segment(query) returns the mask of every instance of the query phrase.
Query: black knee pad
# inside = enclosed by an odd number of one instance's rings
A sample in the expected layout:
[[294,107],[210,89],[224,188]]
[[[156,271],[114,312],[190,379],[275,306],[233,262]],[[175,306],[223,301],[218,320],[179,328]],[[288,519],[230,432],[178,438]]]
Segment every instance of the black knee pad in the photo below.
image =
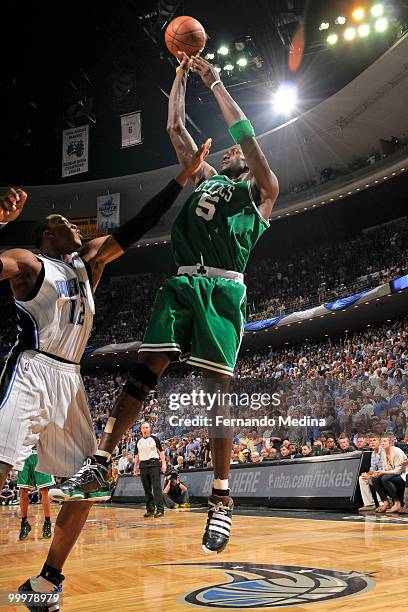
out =
[[131,372],[127,381],[123,389],[124,392],[141,401],[144,401],[147,397],[150,391],[156,387],[158,380],[158,376],[153,372],[145,364],[137,364]]

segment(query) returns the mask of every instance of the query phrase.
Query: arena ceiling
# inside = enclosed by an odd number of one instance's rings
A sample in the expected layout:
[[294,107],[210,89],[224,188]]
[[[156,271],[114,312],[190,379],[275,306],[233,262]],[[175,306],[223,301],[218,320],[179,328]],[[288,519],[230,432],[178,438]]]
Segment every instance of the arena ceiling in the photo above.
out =
[[[0,183],[47,184],[60,182],[61,130],[70,126],[89,123],[91,132],[90,171],[75,178],[79,181],[134,174],[174,163],[175,157],[165,132],[167,100],[175,65],[163,45],[163,27],[173,15],[190,14],[202,21],[210,37],[209,46],[215,48],[222,43],[245,42],[245,52],[260,60],[254,66],[226,80],[228,87],[252,119],[259,133],[273,129],[279,121],[271,110],[270,99],[276,85],[288,77],[288,55],[290,39],[301,24],[305,25],[306,46],[302,65],[295,77],[300,88],[303,110],[313,107],[345,86],[383,53],[390,43],[389,37],[377,37],[355,49],[328,49],[318,29],[319,23],[328,17],[328,3],[331,16],[348,11],[352,2],[344,0],[274,0],[230,0],[202,2],[195,0],[176,2],[169,0],[121,0],[115,3],[80,2],[73,0],[62,9],[60,4],[47,1],[40,3],[26,3],[23,10],[17,2],[1,8],[2,22],[9,25],[11,33],[2,53],[4,60],[0,77],[0,138],[7,151],[0,173]],[[212,135],[215,150],[220,150],[229,143],[225,127],[211,97],[199,81],[192,79],[188,94],[188,112],[191,119],[190,128],[196,141]],[[120,151],[119,115],[140,108],[143,116],[143,144],[130,150]]]

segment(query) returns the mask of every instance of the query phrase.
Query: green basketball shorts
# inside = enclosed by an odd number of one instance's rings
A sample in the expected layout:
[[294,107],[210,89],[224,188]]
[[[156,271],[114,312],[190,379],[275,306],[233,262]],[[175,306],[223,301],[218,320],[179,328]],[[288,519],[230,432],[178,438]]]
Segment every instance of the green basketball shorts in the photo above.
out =
[[151,317],[139,352],[173,352],[188,356],[187,362],[194,366],[233,376],[234,369],[244,329],[246,309],[246,286],[240,283],[222,278],[191,276],[184,274],[167,279],[157,293]]
[[39,489],[56,484],[53,476],[39,472],[35,470],[38,459],[38,454],[32,454],[25,460],[23,470],[18,472],[17,486],[20,488],[29,488],[36,487]]

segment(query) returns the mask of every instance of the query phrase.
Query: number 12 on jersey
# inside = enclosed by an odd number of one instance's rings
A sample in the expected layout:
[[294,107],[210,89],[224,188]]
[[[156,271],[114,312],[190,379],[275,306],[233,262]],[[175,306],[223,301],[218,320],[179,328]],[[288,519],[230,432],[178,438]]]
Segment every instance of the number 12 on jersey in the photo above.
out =
[[85,307],[85,302],[80,300],[79,305],[79,311],[77,314],[77,308],[76,308],[78,301],[77,299],[70,299],[70,312],[69,323],[76,325],[84,325]]

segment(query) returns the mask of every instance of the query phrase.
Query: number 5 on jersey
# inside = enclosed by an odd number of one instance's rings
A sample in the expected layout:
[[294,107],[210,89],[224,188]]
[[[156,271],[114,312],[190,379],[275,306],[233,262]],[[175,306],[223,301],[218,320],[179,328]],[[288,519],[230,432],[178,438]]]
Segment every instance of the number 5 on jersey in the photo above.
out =
[[201,197],[197,204],[196,212],[197,216],[201,217],[207,221],[212,220],[216,210],[215,205],[219,200],[219,196],[212,197],[205,193]]

